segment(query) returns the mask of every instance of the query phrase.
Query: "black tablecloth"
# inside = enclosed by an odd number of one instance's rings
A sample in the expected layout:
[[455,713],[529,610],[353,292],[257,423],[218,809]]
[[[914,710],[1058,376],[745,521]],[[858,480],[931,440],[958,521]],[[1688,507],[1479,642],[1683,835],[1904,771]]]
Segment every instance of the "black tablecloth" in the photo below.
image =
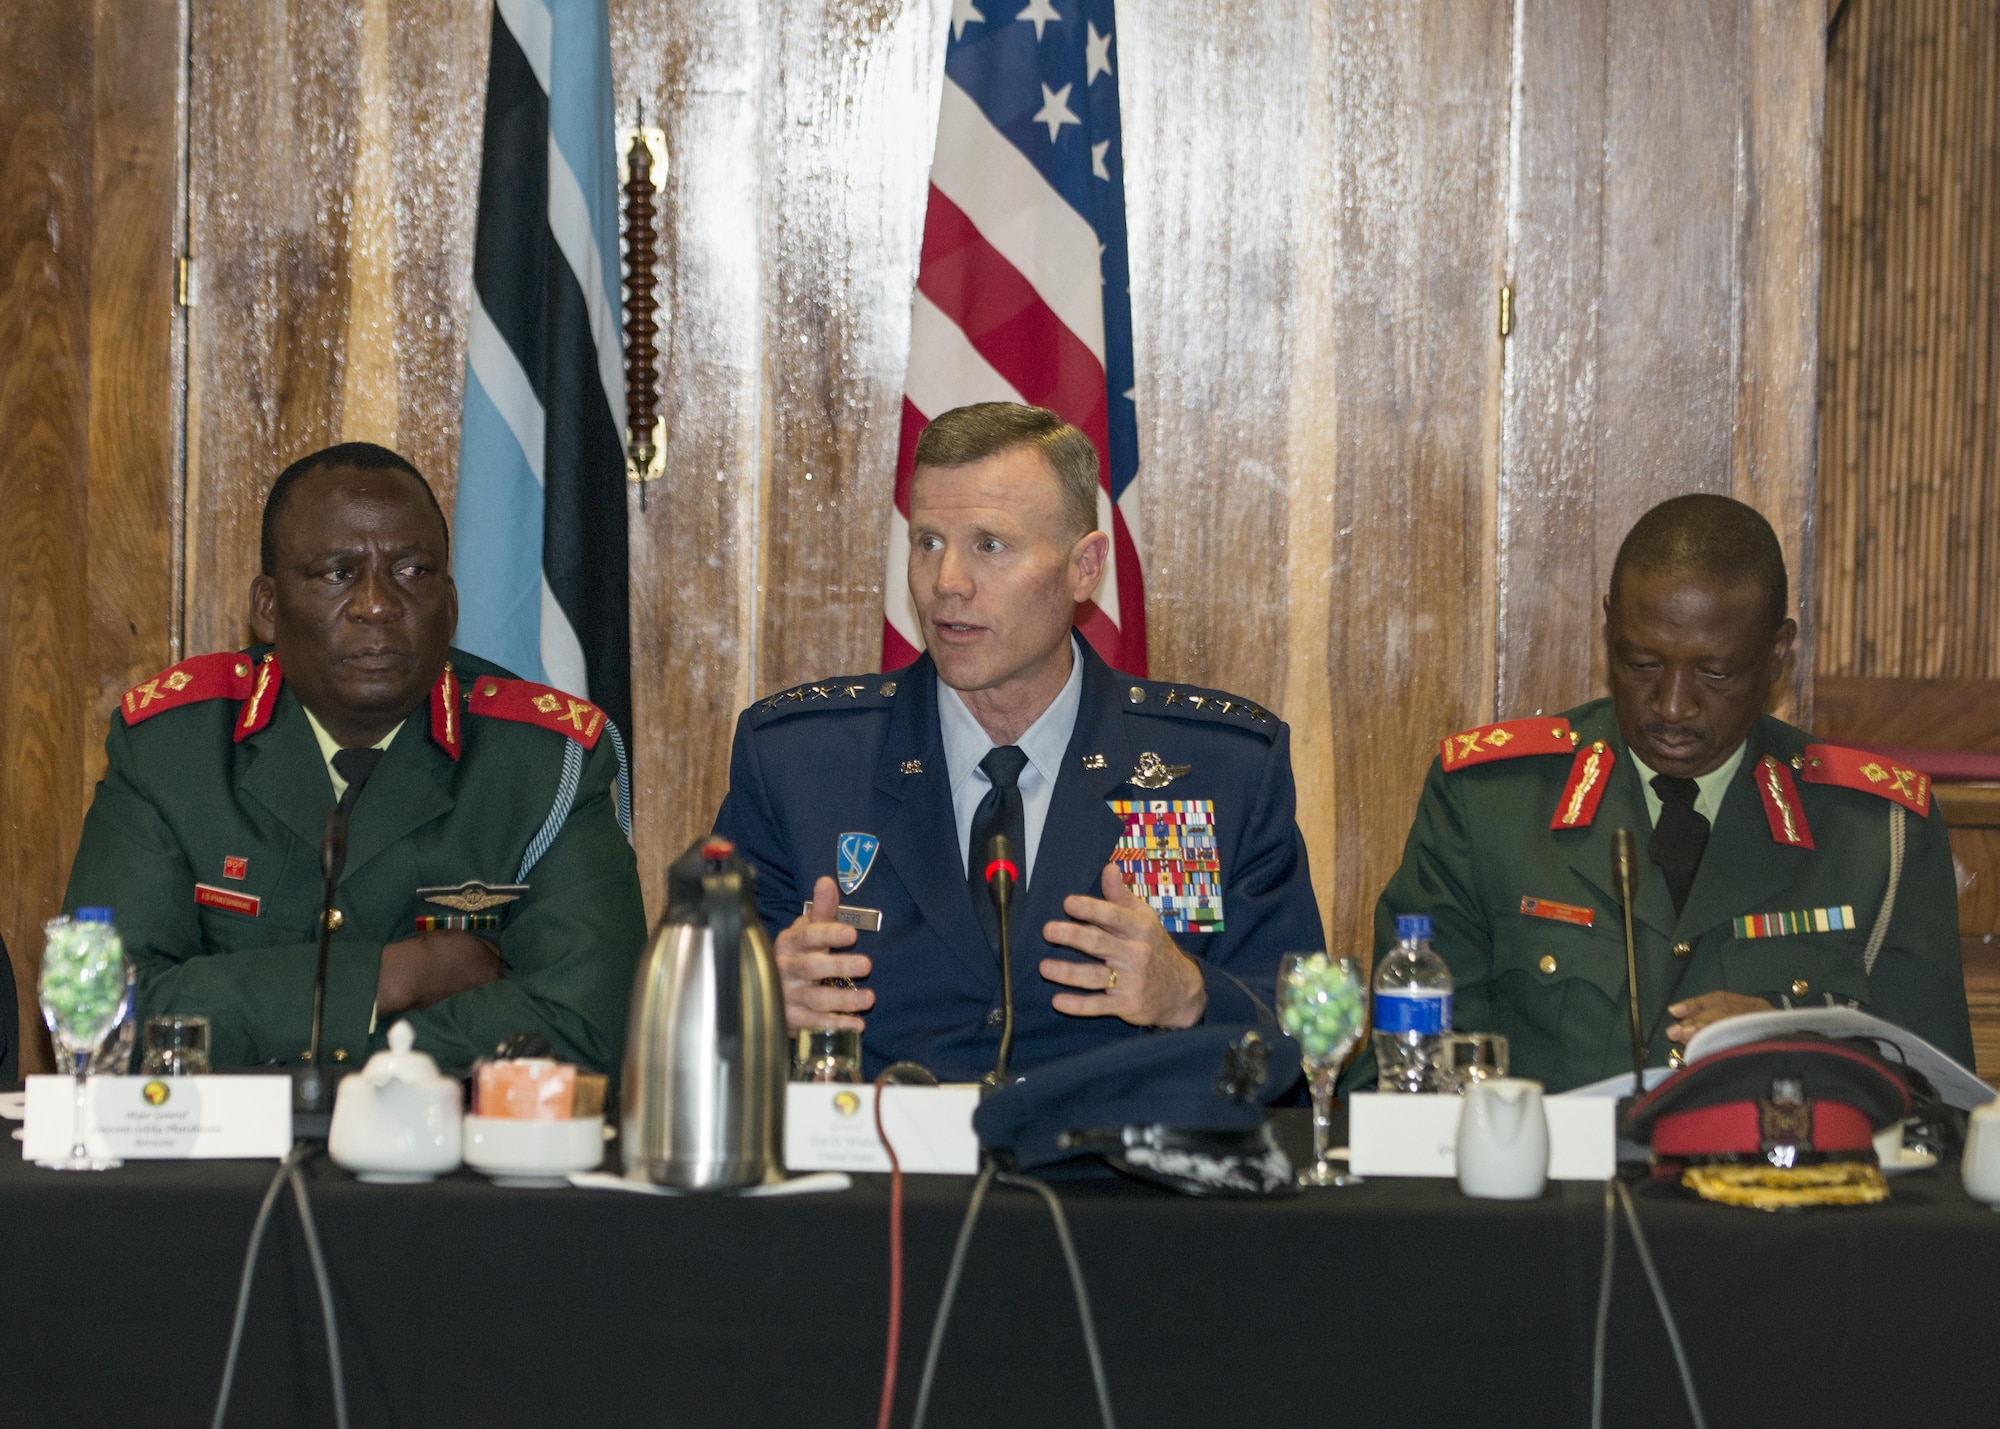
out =
[[[755,1200],[497,1189],[468,1172],[411,1189],[363,1186],[318,1158],[308,1181],[332,1269],[354,1425],[868,1426],[875,1416],[886,1313],[887,1177],[864,1177],[843,1194]],[[1586,1424],[1603,1218],[1602,1187],[1568,1183],[1525,1205],[1468,1201],[1448,1182],[1378,1181],[1266,1203],[1194,1202],[1123,1183],[1062,1186],[1093,1300],[1121,1425]],[[1967,1200],[1952,1169],[1898,1178],[1887,1207],[1775,1216],[1692,1203],[1664,1185],[1636,1188],[1643,1223],[1673,1301],[1711,1426],[1990,1424],[2000,1417],[2000,1361],[1992,1344],[2000,1282],[2000,1217]],[[242,1254],[272,1163],[151,1163],[93,1176],[44,1172],[0,1152],[0,1421],[7,1425],[206,1425],[219,1379]],[[940,1371],[933,1425],[1089,1425],[1097,1420],[1068,1283],[1045,1208],[1024,1191],[996,1189],[981,1222]],[[323,1342],[306,1247],[287,1197],[264,1251],[230,1424],[317,1425],[331,1422]],[[1669,1350],[1626,1232],[1621,1227],[1610,1335],[1606,1424],[1687,1424]],[[908,1274],[898,1423],[905,1423],[969,1179],[912,1177],[907,1185]]]

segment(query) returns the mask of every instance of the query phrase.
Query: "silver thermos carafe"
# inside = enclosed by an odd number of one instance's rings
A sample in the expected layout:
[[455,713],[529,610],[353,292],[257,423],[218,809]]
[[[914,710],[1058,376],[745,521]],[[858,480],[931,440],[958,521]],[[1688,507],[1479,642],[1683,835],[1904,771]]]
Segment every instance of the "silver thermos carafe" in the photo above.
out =
[[698,840],[668,871],[668,907],[639,969],[632,1001],[622,1087],[622,1155],[628,1174],[687,1190],[727,1190],[782,1178],[783,1113],[790,1052],[773,945],[755,910],[753,871],[723,838]]

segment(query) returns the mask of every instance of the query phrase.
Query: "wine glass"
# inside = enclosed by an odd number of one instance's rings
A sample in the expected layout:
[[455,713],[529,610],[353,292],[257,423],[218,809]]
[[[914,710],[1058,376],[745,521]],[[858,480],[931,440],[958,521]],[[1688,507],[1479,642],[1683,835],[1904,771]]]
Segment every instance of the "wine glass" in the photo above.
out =
[[1357,1041],[1363,1026],[1366,1002],[1359,965],[1353,957],[1337,957],[1321,952],[1284,954],[1278,981],[1278,1018],[1282,1029],[1300,1045],[1313,1105],[1313,1164],[1298,1173],[1300,1186],[1346,1186],[1360,1183],[1361,1177],[1337,1172],[1328,1159],[1331,1111],[1338,1071]]
[[86,1144],[89,1075],[101,1049],[129,1021],[134,993],[134,973],[108,920],[56,918],[45,925],[46,937],[38,997],[56,1054],[70,1065],[75,1083],[73,1144],[67,1160],[40,1162],[51,1169],[82,1171],[108,1170],[122,1165],[121,1159],[91,1157]]

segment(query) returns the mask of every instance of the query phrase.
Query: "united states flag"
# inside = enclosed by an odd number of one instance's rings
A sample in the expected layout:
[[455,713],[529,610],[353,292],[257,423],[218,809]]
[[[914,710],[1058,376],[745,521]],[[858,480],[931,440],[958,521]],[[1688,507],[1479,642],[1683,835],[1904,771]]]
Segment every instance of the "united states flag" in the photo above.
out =
[[1078,625],[1100,654],[1116,668],[1144,676],[1147,665],[1143,579],[1132,527],[1138,461],[1113,0],[974,0],[953,0],[942,103],[916,294],[885,589],[884,669],[898,668],[918,658],[922,639],[907,587],[909,491],[916,440],[930,418],[959,405],[995,399],[1049,407],[1089,435],[1101,464],[1100,526],[1112,535],[1112,559],[1094,600],[1078,608]]

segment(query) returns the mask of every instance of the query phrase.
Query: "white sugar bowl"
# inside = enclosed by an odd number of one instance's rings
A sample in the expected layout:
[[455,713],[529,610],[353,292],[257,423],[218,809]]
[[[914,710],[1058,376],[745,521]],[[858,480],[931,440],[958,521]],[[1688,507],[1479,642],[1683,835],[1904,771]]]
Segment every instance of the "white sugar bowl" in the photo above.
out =
[[462,1088],[458,1081],[441,1074],[432,1056],[413,1050],[414,1031],[406,1019],[395,1024],[388,1033],[389,1049],[373,1055],[362,1070],[340,1081],[328,1144],[330,1159],[365,1182],[384,1184],[424,1183],[458,1168],[462,1159]]

